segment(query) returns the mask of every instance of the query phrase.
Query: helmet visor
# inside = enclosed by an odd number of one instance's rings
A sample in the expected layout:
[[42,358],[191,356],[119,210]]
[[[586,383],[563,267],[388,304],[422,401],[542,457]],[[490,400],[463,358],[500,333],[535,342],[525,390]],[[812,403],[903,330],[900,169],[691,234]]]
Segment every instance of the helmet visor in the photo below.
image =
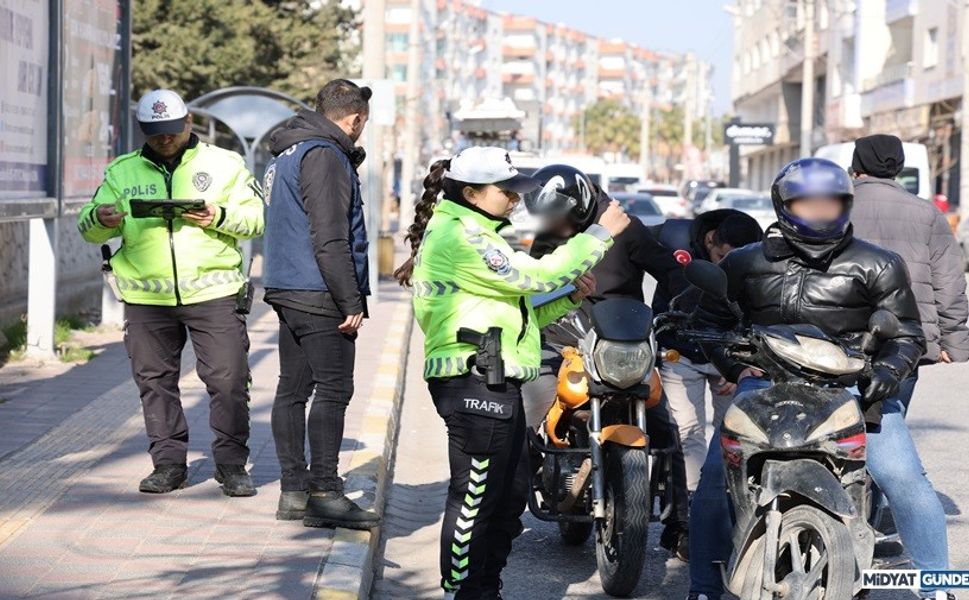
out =
[[549,219],[554,219],[565,217],[576,204],[576,199],[547,185],[524,195],[524,202],[527,209],[532,215],[539,216]]

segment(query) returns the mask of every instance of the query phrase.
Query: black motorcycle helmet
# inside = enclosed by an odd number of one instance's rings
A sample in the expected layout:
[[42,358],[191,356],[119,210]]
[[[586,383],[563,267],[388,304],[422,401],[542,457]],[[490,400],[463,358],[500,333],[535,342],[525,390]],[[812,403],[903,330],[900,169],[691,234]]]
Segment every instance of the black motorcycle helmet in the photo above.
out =
[[[853,185],[847,172],[835,163],[826,159],[811,157],[798,159],[785,166],[776,177],[771,188],[771,195],[779,226],[786,234],[808,243],[822,243],[843,237],[850,223],[850,215],[853,199]],[[789,205],[793,200],[810,197],[836,197],[841,199],[844,207],[839,218],[832,221],[821,222],[804,220],[789,212]]]
[[577,225],[584,224],[595,210],[596,191],[595,184],[581,171],[566,164],[553,164],[540,169],[531,176],[539,181],[541,188],[524,195],[526,209],[533,215],[552,221],[560,220],[566,218],[572,223]]

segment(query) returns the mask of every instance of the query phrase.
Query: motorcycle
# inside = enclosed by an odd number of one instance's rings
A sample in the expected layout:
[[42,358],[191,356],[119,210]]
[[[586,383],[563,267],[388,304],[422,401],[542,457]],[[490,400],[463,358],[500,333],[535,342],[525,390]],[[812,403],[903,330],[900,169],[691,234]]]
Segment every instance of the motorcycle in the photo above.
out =
[[[673,449],[651,449],[647,432],[647,409],[660,401],[661,390],[655,371],[656,346],[652,334],[652,310],[640,301],[614,297],[593,304],[587,315],[579,310],[545,328],[546,342],[562,354],[564,360],[558,373],[556,397],[538,431],[529,430],[530,452],[539,455],[541,467],[533,472],[528,503],[531,513],[541,520],[558,522],[562,539],[569,545],[581,545],[595,532],[597,566],[604,592],[621,598],[633,593],[645,564],[648,529],[655,495],[665,493],[651,488],[650,457],[660,460]],[[667,491],[673,487],[664,477],[657,477]]]
[[705,294],[725,303],[741,323],[734,331],[691,328],[692,316],[670,312],[659,328],[675,328],[684,339],[724,347],[735,359],[762,370],[773,384],[768,388],[740,394],[726,413],[719,433],[728,489],[734,511],[733,554],[728,564],[722,567],[725,587],[745,600],[845,600],[861,591],[861,571],[872,568],[875,532],[869,523],[871,480],[866,469],[866,423],[856,397],[848,391],[871,372],[871,358],[880,340],[896,336],[900,322],[888,311],[875,311],[856,351],[812,325],[744,326],[740,306],[728,299],[726,274],[713,263],[695,260],[686,266],[686,279]]

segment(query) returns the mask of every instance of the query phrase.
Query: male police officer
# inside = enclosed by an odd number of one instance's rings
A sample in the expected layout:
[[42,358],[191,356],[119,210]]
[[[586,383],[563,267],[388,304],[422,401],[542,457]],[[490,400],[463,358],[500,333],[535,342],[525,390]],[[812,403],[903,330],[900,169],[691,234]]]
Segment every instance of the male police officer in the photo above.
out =
[[[182,99],[172,90],[154,90],[144,95],[138,103],[137,119],[148,140],[140,150],[118,157],[107,167],[102,185],[79,215],[78,228],[85,240],[98,244],[121,235],[123,245],[110,261],[125,308],[125,342],[132,364],[133,375],[140,391],[154,471],[140,483],[140,492],[167,493],[184,485],[187,476],[186,457],[189,429],[181,405],[178,386],[182,350],[189,334],[198,359],[197,370],[211,397],[210,425],[216,436],[212,446],[217,478],[228,496],[250,496],[256,493],[245,467],[249,452],[248,339],[244,315],[236,312],[236,297],[245,280],[239,241],[263,234],[263,207],[258,186],[238,154],[203,143],[192,132],[192,120]],[[133,218],[130,205],[132,200],[204,200],[204,207],[169,219],[158,217]]]

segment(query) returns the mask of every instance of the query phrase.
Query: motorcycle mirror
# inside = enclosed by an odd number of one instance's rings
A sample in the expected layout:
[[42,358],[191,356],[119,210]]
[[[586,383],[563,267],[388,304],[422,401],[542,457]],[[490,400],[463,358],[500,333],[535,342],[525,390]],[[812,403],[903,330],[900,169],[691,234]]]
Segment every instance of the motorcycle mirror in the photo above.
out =
[[690,284],[713,297],[720,300],[726,300],[728,284],[726,273],[718,266],[708,261],[698,259],[694,259],[685,266],[684,273],[687,280]]
[[892,313],[883,309],[879,309],[872,314],[868,324],[869,332],[875,337],[882,340],[893,338],[897,336],[900,328],[900,323],[898,318]]

